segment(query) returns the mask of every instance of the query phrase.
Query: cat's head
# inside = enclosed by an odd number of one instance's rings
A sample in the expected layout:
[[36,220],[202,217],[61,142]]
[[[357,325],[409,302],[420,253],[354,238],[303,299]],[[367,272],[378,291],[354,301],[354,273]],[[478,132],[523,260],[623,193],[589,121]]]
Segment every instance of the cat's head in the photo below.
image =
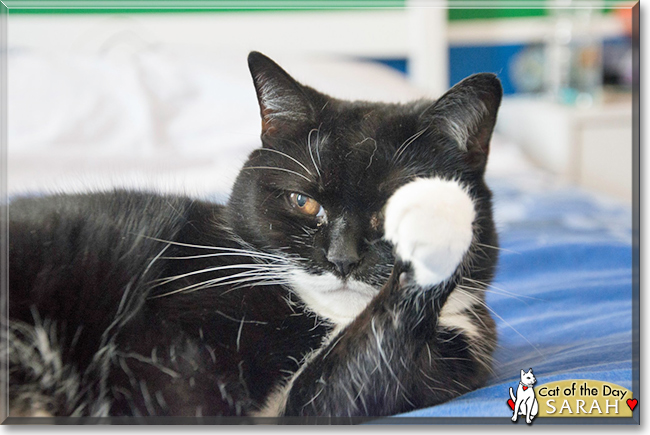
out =
[[390,273],[394,259],[391,245],[383,239],[383,211],[388,199],[399,187],[419,177],[438,177],[457,180],[468,189],[476,205],[482,232],[494,233],[491,214],[490,193],[483,181],[490,140],[501,98],[501,86],[493,74],[479,74],[462,81],[437,101],[418,101],[408,104],[393,104],[344,101],[332,98],[299,83],[270,59],[253,51],[248,60],[261,110],[262,124],[262,147],[252,152],[239,175],[229,200],[229,221],[238,235],[257,249],[277,253],[293,259],[285,275],[291,286],[314,311],[337,322],[346,322],[355,317],[378,291]]
[[533,373],[532,369],[531,367],[527,373],[523,370],[520,371],[520,375],[521,381],[522,383],[527,385],[530,386],[536,383],[536,379]]

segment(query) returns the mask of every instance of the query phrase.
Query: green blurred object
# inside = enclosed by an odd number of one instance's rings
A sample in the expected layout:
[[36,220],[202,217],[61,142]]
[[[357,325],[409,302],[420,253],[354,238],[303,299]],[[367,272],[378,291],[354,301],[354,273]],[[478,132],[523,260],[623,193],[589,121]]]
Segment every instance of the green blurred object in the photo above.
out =
[[[5,0],[5,4],[9,9],[10,14],[83,14],[106,13],[161,13],[232,12],[255,12],[321,10],[374,9],[381,8],[404,8],[407,0],[240,0],[213,0],[209,1],[195,0],[71,0]],[[456,21],[482,19],[494,19],[549,16],[549,9],[522,6],[528,1],[536,7],[540,4],[540,0],[525,0],[519,2],[520,8],[493,8],[494,3],[490,1],[491,7],[480,8],[464,7],[462,3],[447,0],[449,21]],[[624,0],[602,0],[606,12],[612,11],[610,7],[624,3]]]
[[448,11],[449,21],[469,20],[478,19],[498,19],[505,18],[528,17],[546,16],[548,14],[546,9],[523,8],[491,9],[477,9],[453,8]]

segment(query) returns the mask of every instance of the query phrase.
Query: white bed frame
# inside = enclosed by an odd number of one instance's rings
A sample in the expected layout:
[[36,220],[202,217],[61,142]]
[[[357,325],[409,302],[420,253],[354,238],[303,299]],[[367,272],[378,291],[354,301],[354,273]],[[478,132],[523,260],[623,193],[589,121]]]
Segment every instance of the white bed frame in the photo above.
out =
[[271,54],[332,54],[378,58],[408,58],[409,78],[417,85],[433,96],[440,95],[448,86],[447,31],[445,2],[429,3],[425,6],[413,1],[408,8],[331,11],[293,11],[202,13],[115,14],[41,15],[8,15],[8,47],[24,47],[51,50],[68,50],[76,52],[100,52],[109,41],[113,46],[121,40],[133,44],[134,40],[146,44],[162,44],[180,46],[199,46],[232,52],[256,50]]

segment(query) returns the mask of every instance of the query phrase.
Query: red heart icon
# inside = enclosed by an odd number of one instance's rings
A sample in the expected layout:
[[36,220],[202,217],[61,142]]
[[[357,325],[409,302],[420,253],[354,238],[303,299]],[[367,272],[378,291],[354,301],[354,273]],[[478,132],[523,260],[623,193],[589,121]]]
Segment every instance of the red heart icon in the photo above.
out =
[[627,399],[626,404],[627,402],[628,407],[633,411],[637,405],[638,404],[638,400],[636,399]]
[[[513,403],[512,399],[508,399],[507,402],[507,403],[512,410],[514,410],[515,406],[514,401]],[[635,404],[636,406],[636,403]]]

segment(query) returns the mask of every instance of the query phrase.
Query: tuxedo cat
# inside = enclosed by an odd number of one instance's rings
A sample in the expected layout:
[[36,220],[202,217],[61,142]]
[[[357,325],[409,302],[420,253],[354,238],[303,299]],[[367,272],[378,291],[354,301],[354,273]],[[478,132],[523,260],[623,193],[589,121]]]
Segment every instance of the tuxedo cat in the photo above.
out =
[[383,416],[438,404],[482,386],[489,375],[496,330],[483,298],[497,262],[497,239],[492,216],[491,193],[484,180],[489,144],[502,94],[500,83],[493,74],[477,74],[462,81],[436,101],[424,100],[402,105],[337,100],[299,83],[263,54],[252,52],[248,60],[260,106],[262,122],[261,146],[250,154],[225,205],[146,192],[117,191],[14,199],[9,206],[9,354],[11,415],[94,416],[210,415],[287,416]]

